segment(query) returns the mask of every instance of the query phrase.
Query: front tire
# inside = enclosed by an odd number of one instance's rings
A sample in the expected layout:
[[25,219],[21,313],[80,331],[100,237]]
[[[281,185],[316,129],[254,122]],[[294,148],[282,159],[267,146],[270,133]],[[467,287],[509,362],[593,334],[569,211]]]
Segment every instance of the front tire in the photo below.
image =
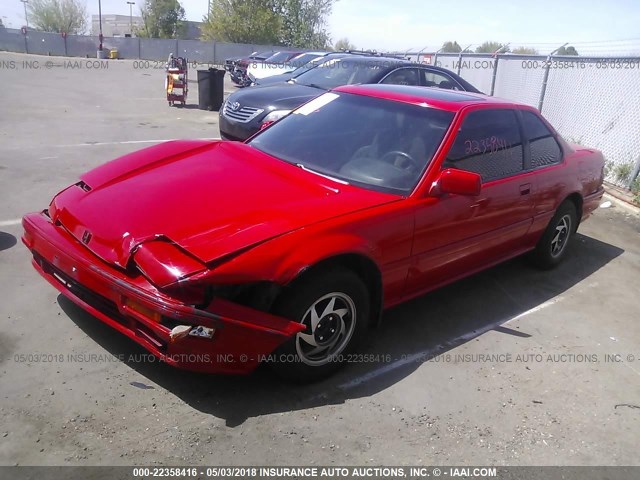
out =
[[573,202],[567,200],[561,204],[556,213],[550,222],[532,254],[533,263],[538,267],[542,269],[550,269],[555,267],[564,260],[567,254],[568,246],[573,235],[577,229],[577,219],[576,208]]
[[274,310],[279,315],[304,324],[306,328],[278,349],[275,353],[275,362],[271,365],[279,375],[289,380],[302,383],[313,382],[326,377],[341,367],[344,363],[347,355],[353,350],[366,334],[369,321],[370,309],[369,293],[361,279],[350,270],[339,268],[308,273],[289,288],[277,302]]

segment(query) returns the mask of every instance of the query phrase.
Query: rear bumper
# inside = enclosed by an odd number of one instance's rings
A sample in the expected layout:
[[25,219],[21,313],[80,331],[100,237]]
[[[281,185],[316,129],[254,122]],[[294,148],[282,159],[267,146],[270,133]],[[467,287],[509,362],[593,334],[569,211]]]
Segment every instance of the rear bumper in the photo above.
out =
[[602,185],[597,191],[592,194],[585,196],[583,200],[582,212],[582,216],[581,221],[587,219],[599,206],[605,191]]
[[[72,301],[105,323],[132,339],[158,358],[175,367],[211,373],[249,373],[257,366],[261,359],[304,328],[301,324],[261,312],[217,298],[205,309],[198,309],[175,300],[157,291],[141,278],[136,280],[102,262],[60,227],[55,227],[44,213],[34,213],[23,217],[24,234],[22,240],[33,255],[33,266],[47,281]],[[170,338],[170,328],[165,323],[200,326],[216,329],[212,339],[187,336],[174,342]],[[163,321],[159,322],[129,307],[132,301],[144,307],[138,310],[156,312],[162,315]]]

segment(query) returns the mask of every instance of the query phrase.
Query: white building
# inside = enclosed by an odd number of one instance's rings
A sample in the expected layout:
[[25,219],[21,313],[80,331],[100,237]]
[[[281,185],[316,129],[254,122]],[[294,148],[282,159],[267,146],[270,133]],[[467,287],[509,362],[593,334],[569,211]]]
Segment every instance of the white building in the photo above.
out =
[[[121,37],[130,36],[135,37],[135,31],[145,25],[141,16],[135,16],[131,17],[127,15],[102,14],[102,29],[104,37]],[[181,39],[199,40],[201,32],[200,30],[201,22],[184,21],[184,31]],[[100,30],[99,19],[99,15],[92,15],[92,25],[91,34],[98,37]],[[133,33],[131,30],[131,23],[133,27]]]
[[[131,17],[128,15],[102,14],[102,29],[104,37],[116,37],[135,36],[135,31],[143,25],[143,21],[141,16],[135,16]],[[92,28],[91,33],[95,36],[99,35],[100,29],[99,15],[92,15]]]

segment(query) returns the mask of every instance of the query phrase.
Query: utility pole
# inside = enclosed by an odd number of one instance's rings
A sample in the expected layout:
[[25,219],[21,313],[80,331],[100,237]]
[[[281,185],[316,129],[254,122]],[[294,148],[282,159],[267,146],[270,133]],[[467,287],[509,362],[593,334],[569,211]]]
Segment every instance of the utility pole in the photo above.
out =
[[98,0],[99,14],[99,51],[101,52],[103,49],[103,40],[102,21],[101,0]]
[[129,4],[130,10],[130,34],[132,38],[133,36],[133,29],[132,14],[132,9],[134,4],[135,6],[135,2],[129,1],[127,1],[128,6]]
[[28,0],[19,0],[23,3],[24,7],[24,10],[25,20],[27,28],[29,28],[28,16],[27,11],[27,6]]

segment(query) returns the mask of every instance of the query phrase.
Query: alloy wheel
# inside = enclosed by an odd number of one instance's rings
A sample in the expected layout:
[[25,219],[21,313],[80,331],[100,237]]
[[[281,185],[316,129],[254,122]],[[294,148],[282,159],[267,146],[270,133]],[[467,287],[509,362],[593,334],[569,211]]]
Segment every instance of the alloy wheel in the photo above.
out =
[[307,327],[305,331],[297,334],[296,341],[296,351],[301,360],[307,365],[316,366],[323,365],[331,361],[344,350],[353,334],[356,323],[356,310],[354,302],[348,295],[338,292],[333,292],[323,296],[314,302],[305,313],[301,322]]
[[561,255],[567,245],[571,230],[571,218],[568,214],[561,217],[555,229],[550,245],[552,257],[556,258]]

